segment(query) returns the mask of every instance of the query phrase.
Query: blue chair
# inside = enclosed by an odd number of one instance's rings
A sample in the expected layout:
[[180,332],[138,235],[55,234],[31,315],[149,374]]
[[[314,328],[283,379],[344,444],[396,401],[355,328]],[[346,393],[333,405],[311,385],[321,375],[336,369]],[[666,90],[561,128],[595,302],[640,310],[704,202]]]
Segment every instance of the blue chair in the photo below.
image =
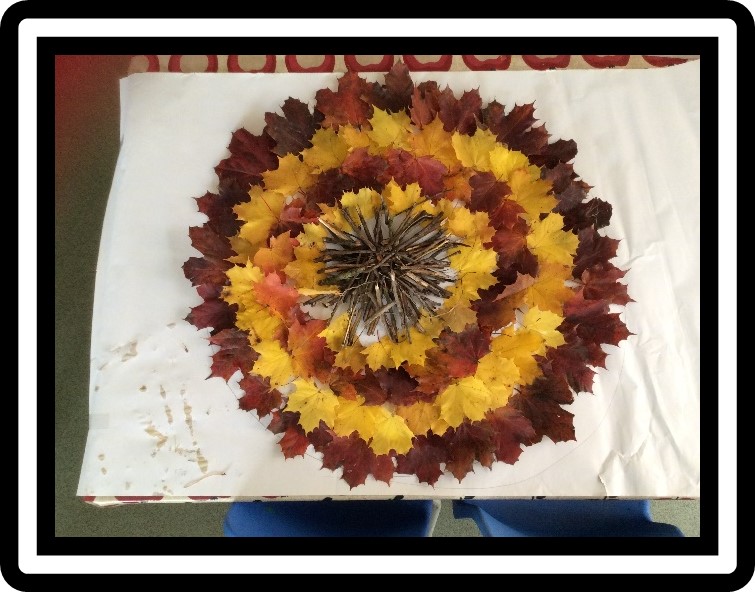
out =
[[303,501],[238,502],[232,503],[224,521],[224,534],[228,537],[420,537],[431,536],[440,508],[440,503],[427,500],[357,500],[339,501],[326,500],[322,501]]
[[474,520],[483,536],[492,537],[684,537],[678,528],[669,524],[653,522],[650,513],[650,506],[648,500],[570,500],[529,499],[525,500],[465,500],[453,502],[454,518],[470,518]]

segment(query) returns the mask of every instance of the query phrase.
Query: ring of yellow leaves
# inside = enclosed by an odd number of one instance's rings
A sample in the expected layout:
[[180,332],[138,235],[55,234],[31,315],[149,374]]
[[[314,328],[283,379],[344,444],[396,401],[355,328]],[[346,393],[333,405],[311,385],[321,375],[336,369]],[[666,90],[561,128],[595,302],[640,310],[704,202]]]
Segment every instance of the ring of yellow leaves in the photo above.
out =
[[[441,434],[466,420],[481,420],[488,411],[505,406],[516,385],[531,384],[540,373],[535,357],[565,342],[559,330],[563,303],[574,295],[564,282],[570,275],[579,237],[563,229],[563,217],[552,211],[557,202],[548,183],[523,153],[506,148],[489,130],[478,129],[473,136],[446,132],[438,118],[420,130],[414,128],[405,112],[389,113],[376,107],[368,130],[342,124],[339,129],[321,128],[311,138],[312,147],[297,155],[279,157],[279,168],[263,173],[264,187],[252,186],[249,201],[233,208],[243,224],[232,242],[238,264],[227,271],[229,281],[222,298],[238,307],[236,326],[249,333],[253,349],[260,355],[251,371],[268,379],[273,387],[290,387],[286,409],[299,412],[299,424],[308,434],[323,422],[343,437],[356,431],[376,454],[405,453],[412,448],[412,437],[430,432]],[[411,342],[394,343],[386,337],[364,348],[359,342],[343,348],[347,314],[338,315],[320,335],[335,354],[335,365],[358,372],[368,368],[421,367],[444,326],[458,333],[477,319],[470,305],[479,297],[478,292],[495,284],[497,253],[486,246],[494,235],[486,212],[471,212],[464,204],[470,175],[488,171],[512,189],[508,198],[520,204],[530,229],[526,244],[539,261],[539,277],[519,293],[514,303],[527,310],[519,320],[494,333],[488,354],[480,359],[475,374],[454,380],[431,401],[406,405],[365,405],[363,396],[350,400],[337,396],[328,386],[297,374],[297,358],[274,338],[285,322],[282,314],[256,299],[254,286],[264,278],[263,268],[280,270],[292,281],[302,299],[324,291],[319,282],[323,264],[315,262],[323,247],[324,227],[307,223],[294,248],[286,235],[268,239],[289,197],[312,186],[320,173],[340,166],[351,151],[365,147],[370,154],[381,155],[391,148],[400,148],[419,156],[430,156],[448,167],[445,198],[433,203],[426,199],[417,183],[402,188],[393,180],[381,192],[393,214],[413,208],[446,215],[448,230],[465,241],[449,261],[458,278],[436,315],[423,318],[421,331],[411,328]],[[368,219],[380,202],[381,194],[367,188],[341,196],[340,208],[358,207]],[[321,205],[323,220],[336,227],[347,228],[339,208]]]

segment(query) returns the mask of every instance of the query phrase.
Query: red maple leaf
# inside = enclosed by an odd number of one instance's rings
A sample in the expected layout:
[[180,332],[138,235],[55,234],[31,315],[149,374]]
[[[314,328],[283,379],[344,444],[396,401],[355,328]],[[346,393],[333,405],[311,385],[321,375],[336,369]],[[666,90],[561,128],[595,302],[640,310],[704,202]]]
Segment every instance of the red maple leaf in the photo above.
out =
[[490,337],[489,332],[482,332],[478,325],[469,325],[460,333],[455,333],[449,329],[444,329],[438,339],[439,347],[428,352],[428,356],[433,358],[433,362],[444,369],[451,377],[460,378],[473,375],[476,371],[478,362],[489,351]]
[[306,436],[303,429],[298,424],[288,428],[281,439],[278,443],[286,459],[298,456],[303,456],[309,445],[309,441]]
[[383,176],[385,182],[392,176],[397,183],[403,187],[416,181],[420,186],[424,194],[431,195],[436,195],[444,190],[443,180],[448,170],[445,165],[431,157],[425,156],[417,157],[405,150],[388,150],[387,157],[388,167]]
[[296,289],[283,282],[277,273],[272,273],[265,276],[263,280],[254,284],[253,288],[258,302],[269,307],[283,316],[296,304],[299,296]]
[[536,154],[529,154],[528,156],[531,163],[541,167],[554,168],[559,163],[566,163],[573,159],[577,153],[577,146],[575,140],[566,140],[560,139],[555,142],[547,145],[540,151]]
[[508,114],[504,114],[504,106],[493,100],[482,112],[482,122],[497,136],[497,140],[507,145],[510,149],[520,151],[526,154],[537,153],[544,149],[547,144],[549,135],[544,126],[532,127],[538,120],[533,116],[534,110],[534,103],[514,106]]
[[267,427],[268,430],[275,434],[279,434],[284,432],[289,428],[298,424],[300,413],[296,412],[273,410],[271,416],[271,420]]
[[601,236],[593,227],[589,227],[582,230],[578,233],[579,239],[579,243],[574,261],[573,277],[579,279],[584,271],[588,268],[598,264],[605,264],[611,259],[615,257],[620,240]]
[[[373,165],[378,165],[377,174],[381,174],[386,167],[386,163],[378,157],[364,158],[368,155],[366,149],[357,149],[348,155],[341,169],[330,169],[320,174],[314,184],[305,191],[306,200],[302,215],[317,217],[322,213],[318,205],[323,203],[329,206],[334,206],[343,193],[349,191],[355,191],[364,186],[380,187],[374,176],[369,178],[364,183],[361,179],[366,178],[371,174]],[[352,175],[350,171],[357,173]]]
[[442,438],[447,441],[448,459],[445,467],[460,481],[472,470],[474,461],[478,460],[484,467],[490,468],[494,460],[495,447],[493,441],[494,435],[492,425],[487,422],[464,422],[457,429],[448,429]]
[[212,355],[213,361],[211,368],[211,376],[221,377],[227,381],[238,369],[245,373],[251,370],[253,363],[258,356],[250,347],[247,333],[233,328],[221,330],[209,338],[210,343],[221,348]]
[[555,374],[564,376],[569,386],[577,392],[592,392],[595,373],[587,364],[591,363],[589,350],[582,340],[571,334],[566,345],[549,349],[547,353],[547,363]]
[[191,281],[193,285],[210,284],[222,285],[226,283],[225,271],[233,265],[224,259],[233,255],[229,240],[225,237],[218,235],[208,224],[201,227],[190,227],[189,234],[193,247],[203,254],[203,258],[193,257],[189,258],[183,265],[185,277]]
[[510,405],[519,411],[530,420],[535,433],[533,437],[524,442],[529,445],[539,442],[543,436],[547,436],[554,442],[576,440],[573,422],[573,414],[565,410],[556,402],[550,399],[527,395],[526,391],[516,395],[510,399]]
[[576,324],[574,331],[584,341],[598,345],[603,344],[617,345],[621,341],[628,338],[631,334],[624,323],[621,320],[618,313],[605,313],[607,314],[593,315],[586,316]]
[[316,109],[324,115],[323,126],[336,128],[342,124],[362,125],[370,118],[373,110],[371,105],[363,99],[363,96],[368,95],[371,89],[369,84],[354,72],[346,72],[338,81],[338,90],[321,89],[316,92]]
[[626,285],[617,281],[625,276],[626,271],[621,270],[610,264],[596,264],[585,270],[582,275],[583,288],[582,289],[582,294],[585,299],[592,300],[604,300],[610,303],[621,305],[625,305],[629,302],[633,301],[628,295]]
[[271,413],[274,409],[278,409],[282,403],[281,393],[276,389],[272,388],[269,383],[269,379],[264,379],[256,375],[250,374],[244,376],[239,382],[239,387],[245,392],[239,400],[239,406],[242,410],[249,411],[255,409],[260,418],[264,417]]
[[232,208],[238,203],[230,192],[226,192],[219,195],[208,192],[196,199],[199,211],[208,217],[206,225],[222,236],[231,236],[235,235],[241,225]]
[[235,313],[237,309],[236,305],[228,305],[225,301],[219,300],[207,300],[197,306],[192,308],[185,320],[200,329],[209,327],[212,328],[211,334],[215,334],[221,330],[234,327],[235,317]]
[[425,81],[415,87],[412,94],[412,101],[410,109],[411,119],[414,124],[420,128],[432,122],[440,108],[439,103],[440,91],[436,81]]
[[446,87],[438,96],[439,116],[444,125],[445,131],[450,132],[457,131],[462,134],[473,135],[477,127],[477,123],[481,118],[482,101],[478,90],[465,91],[458,101],[450,88]]
[[296,320],[288,327],[288,348],[294,361],[296,370],[305,377],[315,376],[326,382],[334,361],[334,353],[325,347],[326,339],[317,335],[327,327],[327,321],[317,319],[313,319],[302,323]]
[[590,226],[596,229],[603,228],[609,224],[612,213],[612,205],[598,198],[594,198],[590,200],[579,204],[564,215],[564,228],[567,230],[574,230],[578,231]]
[[233,133],[231,141],[228,148],[232,155],[221,161],[215,168],[216,173],[221,180],[232,181],[241,189],[247,192],[251,184],[260,183],[262,172],[278,168],[278,159],[272,151],[275,142],[266,133],[258,136],[252,134],[244,128],[240,128]]
[[408,68],[403,62],[398,61],[385,76],[385,82],[382,84],[376,82],[371,85],[370,90],[366,98],[371,103],[378,108],[392,112],[396,112],[400,110],[408,108],[411,102],[414,84],[410,76]]
[[384,177],[388,164],[382,157],[370,155],[366,148],[356,148],[345,159],[341,166],[341,171],[347,175],[355,179],[364,186],[370,186],[378,180],[379,184]]
[[573,164],[559,162],[552,168],[543,168],[541,172],[541,177],[546,180],[550,181],[552,185],[552,191],[555,193],[559,193],[565,190],[566,188],[577,175],[574,171]]
[[375,454],[366,442],[357,436],[353,434],[348,437],[335,437],[323,450],[323,467],[332,470],[343,467],[343,479],[353,488],[364,483],[368,475],[372,473],[375,466]]
[[427,436],[415,436],[414,441],[414,446],[407,454],[396,456],[397,464],[397,472],[407,474],[416,474],[420,481],[433,485],[443,473],[440,465],[448,460],[448,451],[446,443],[440,436],[433,434]]
[[506,406],[487,413],[485,419],[493,429],[493,442],[497,460],[509,464],[514,464],[522,453],[522,444],[531,442],[536,436],[535,431],[529,419],[522,414],[519,410]]
[[414,390],[418,383],[403,367],[393,369],[388,369],[382,368],[374,372],[376,378],[382,391],[386,394],[386,399],[395,405],[405,405],[417,400],[417,395]]
[[[263,131],[276,142],[274,152],[280,156],[284,156],[289,153],[297,154],[312,145],[310,139],[315,131],[318,120],[311,114],[307,105],[299,100],[289,97],[282,106],[283,116],[270,112],[265,114],[266,125]],[[316,112],[319,120],[320,113]]]

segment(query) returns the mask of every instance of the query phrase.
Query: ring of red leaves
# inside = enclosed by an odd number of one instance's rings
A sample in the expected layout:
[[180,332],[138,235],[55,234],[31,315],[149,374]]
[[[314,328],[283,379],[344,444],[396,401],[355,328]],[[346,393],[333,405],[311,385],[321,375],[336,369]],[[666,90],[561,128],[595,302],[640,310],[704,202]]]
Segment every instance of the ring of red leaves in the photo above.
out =
[[[434,484],[446,469],[460,479],[472,469],[475,460],[490,468],[495,460],[513,465],[523,448],[549,437],[554,442],[574,440],[573,414],[562,407],[573,402],[575,392],[592,392],[595,367],[604,367],[606,355],[600,344],[617,344],[630,334],[616,312],[609,312],[609,305],[630,302],[625,285],[617,282],[626,273],[611,264],[619,242],[597,232],[609,223],[613,207],[599,198],[587,199],[591,187],[579,178],[570,162],[578,152],[574,140],[551,141],[544,125],[535,126],[533,104],[515,106],[506,114],[504,106],[494,101],[484,106],[477,90],[467,91],[459,98],[430,81],[414,85],[404,64],[399,64],[386,76],[384,84],[367,82],[352,72],[340,77],[337,91],[318,90],[314,113],[303,102],[290,98],[282,106],[283,115],[266,112],[264,132],[257,136],[242,128],[234,132],[229,146],[230,156],[215,166],[220,190],[197,198],[199,210],[208,217],[206,224],[189,229],[192,244],[203,256],[189,258],[183,270],[203,300],[186,318],[199,329],[210,328],[210,342],[220,348],[214,355],[210,375],[228,380],[238,370],[242,371],[240,408],[256,411],[260,418],[273,414],[268,429],[283,436],[279,443],[286,458],[303,454],[310,444],[323,455],[323,466],[332,470],[343,467],[343,478],[353,487],[364,482],[369,474],[388,483],[394,473],[416,474],[420,481]],[[575,295],[564,304],[564,320],[559,329],[567,342],[537,358],[542,375],[510,398],[507,406],[489,412],[482,421],[467,421],[443,433],[415,436],[412,449],[404,455],[376,455],[362,438],[339,436],[323,423],[308,435],[297,422],[299,413],[281,410],[281,394],[250,370],[258,354],[251,349],[246,333],[235,328],[235,307],[220,299],[233,253],[229,239],[241,228],[232,207],[248,200],[250,186],[262,184],[262,172],[278,168],[278,156],[297,154],[311,145],[309,139],[322,122],[360,126],[372,116],[373,105],[392,112],[405,109],[420,128],[438,115],[447,131],[473,135],[478,126],[491,130],[509,149],[522,151],[550,182],[558,204],[553,211],[564,216],[564,229],[578,235],[579,244],[574,261]],[[443,364],[461,342],[468,344],[471,365],[484,354],[501,312],[499,295],[522,274],[536,274],[537,261],[527,248],[524,229],[495,227],[499,240],[492,240],[498,255],[497,284],[483,292],[474,305],[479,324],[458,335],[445,329],[428,364],[437,369],[437,381],[430,394],[402,369],[370,371],[359,375],[333,368],[336,375],[329,385],[336,393],[352,384],[372,404],[388,402],[406,405],[435,395],[449,380]],[[333,206],[344,192],[369,187],[380,191],[392,177],[402,186],[416,181],[430,197],[444,188],[436,173],[444,168],[439,162],[395,150],[387,157],[347,158],[341,167],[323,172],[306,194],[286,206],[270,236],[289,231],[293,238],[302,231],[302,224],[317,221],[322,203]],[[472,211],[493,212],[510,190],[489,173],[477,173],[469,181],[472,193],[468,206]],[[323,361],[332,363],[332,354],[326,347]]]

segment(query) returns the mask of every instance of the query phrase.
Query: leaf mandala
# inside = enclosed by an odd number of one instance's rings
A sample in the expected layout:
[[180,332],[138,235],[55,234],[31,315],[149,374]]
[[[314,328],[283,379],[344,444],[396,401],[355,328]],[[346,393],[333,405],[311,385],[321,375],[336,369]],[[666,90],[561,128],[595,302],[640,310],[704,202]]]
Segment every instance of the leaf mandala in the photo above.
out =
[[263,134],[256,136],[241,128],[232,134],[228,157],[216,166],[220,191],[197,199],[208,222],[189,231],[193,246],[203,255],[186,261],[183,271],[205,301],[186,316],[198,329],[209,328],[214,347],[211,375],[227,380],[241,371],[239,407],[272,417],[269,426],[286,458],[303,455],[309,446],[322,455],[323,467],[338,471],[352,488],[370,477],[389,483],[394,473],[407,473],[433,485],[445,471],[460,480],[478,464],[489,469],[495,461],[514,464],[525,447],[546,437],[556,442],[576,439],[571,413],[565,409],[577,392],[591,392],[596,366],[604,366],[603,344],[616,345],[631,334],[610,306],[631,302],[622,279],[625,273],[611,263],[619,243],[597,232],[610,221],[611,205],[587,194],[590,188],[568,164],[577,152],[573,140],[552,142],[544,125],[536,125],[533,103],[507,109],[495,101],[484,105],[476,89],[458,96],[430,81],[415,85],[401,62],[388,73],[384,84],[366,82],[353,72],[341,76],[335,89],[319,89],[313,113],[303,102],[289,97],[279,113],[266,113]]

